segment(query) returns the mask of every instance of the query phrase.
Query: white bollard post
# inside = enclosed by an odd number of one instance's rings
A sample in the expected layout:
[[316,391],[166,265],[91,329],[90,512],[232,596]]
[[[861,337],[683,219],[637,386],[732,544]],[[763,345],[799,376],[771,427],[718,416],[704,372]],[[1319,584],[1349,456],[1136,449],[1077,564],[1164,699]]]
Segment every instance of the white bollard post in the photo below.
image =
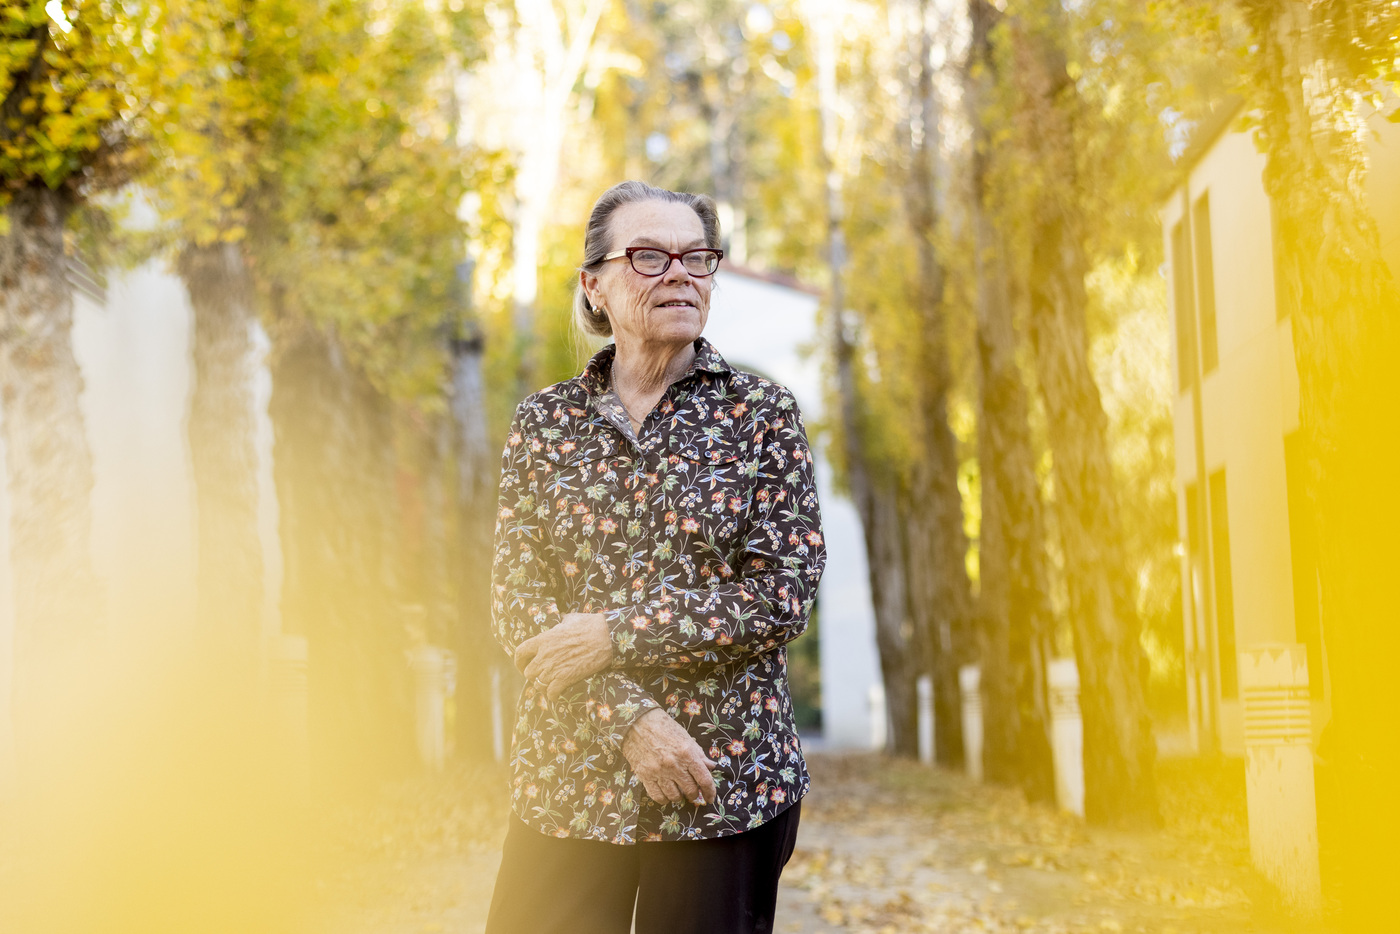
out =
[[1239,652],[1239,682],[1243,707],[1246,756],[1246,786],[1251,855],[1256,866],[1274,884],[1294,912],[1315,917],[1321,907],[1308,671],[1305,646],[1294,644],[1272,644]]
[[975,781],[981,781],[983,773],[982,762],[983,729],[982,710],[982,700],[980,692],[980,665],[963,665],[959,670],[959,680],[966,773]]
[[888,738],[888,721],[886,703],[886,697],[883,683],[877,682],[869,686],[868,697],[871,748],[878,751],[885,750]]
[[919,760],[927,766],[934,763],[934,742],[935,732],[933,682],[931,674],[924,674],[917,679],[918,742]]
[[441,768],[445,758],[445,728],[446,670],[443,649],[428,645],[420,645],[411,650],[410,665],[414,675],[415,699],[415,727],[417,746],[422,762],[434,771]]
[[1083,727],[1079,701],[1079,677],[1076,660],[1072,658],[1051,659],[1047,667],[1051,721],[1051,737],[1057,802],[1061,808],[1084,817]]

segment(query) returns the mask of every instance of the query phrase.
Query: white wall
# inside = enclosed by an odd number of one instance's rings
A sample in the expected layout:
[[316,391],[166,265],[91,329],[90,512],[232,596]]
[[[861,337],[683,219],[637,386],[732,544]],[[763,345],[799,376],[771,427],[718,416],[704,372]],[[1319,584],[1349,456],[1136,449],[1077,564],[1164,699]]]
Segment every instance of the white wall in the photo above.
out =
[[[1298,428],[1299,383],[1293,350],[1291,321],[1276,321],[1270,205],[1263,184],[1265,156],[1256,150],[1251,133],[1225,132],[1191,168],[1185,190],[1191,204],[1209,192],[1220,366],[1202,380],[1204,462],[1208,474],[1225,467],[1237,650],[1266,643],[1296,641],[1284,436]],[[1368,191],[1386,259],[1394,271],[1400,272],[1400,127],[1374,115],[1370,121],[1377,138],[1372,141]],[[1174,399],[1178,512],[1185,541],[1184,487],[1197,479],[1190,393]],[[1226,752],[1243,752],[1243,725],[1238,701],[1221,703],[1221,742]],[[1161,211],[1164,239],[1170,263],[1171,229],[1181,219],[1186,202],[1179,187]],[[1318,729],[1327,715],[1325,702],[1315,705],[1313,726]],[[1176,282],[1169,272],[1167,279],[1169,292]],[[1171,305],[1175,346],[1175,304]]]
[[[81,296],[76,297],[72,341],[84,384],[80,402],[93,461],[92,552],[103,595],[103,618],[110,652],[158,652],[193,634],[197,563],[196,498],[185,428],[194,378],[192,357],[193,315],[183,284],[157,260],[129,272],[111,273],[105,306]],[[263,359],[269,342],[255,325],[255,405],[260,494],[260,522],[267,574],[264,634],[277,636],[281,565],[271,465],[272,431],[267,408],[272,383]],[[14,633],[8,490],[4,459],[0,455],[0,796],[14,767],[11,717]]]
[[111,279],[105,309],[80,296],[75,305],[73,346],[85,382],[82,407],[94,463],[92,544],[96,569],[103,585],[110,640],[116,645],[173,635],[188,626],[194,612],[196,551],[194,490],[185,427],[193,379],[191,349],[193,317],[183,285],[155,262]]
[[824,420],[819,333],[817,319],[818,299],[813,295],[727,270],[720,271],[705,335],[732,366],[760,373],[788,387],[796,398],[813,443],[827,562],[819,590],[823,741],[825,748],[869,748],[874,741],[869,704],[870,688],[881,683],[862,529],[852,501],[833,490],[830,464],[817,428]]

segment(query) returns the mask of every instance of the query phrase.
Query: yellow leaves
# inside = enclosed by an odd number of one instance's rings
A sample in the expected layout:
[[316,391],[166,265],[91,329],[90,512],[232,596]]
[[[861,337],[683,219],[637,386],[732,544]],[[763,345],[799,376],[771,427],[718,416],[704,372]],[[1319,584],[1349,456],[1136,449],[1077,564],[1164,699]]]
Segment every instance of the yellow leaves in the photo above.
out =
[[[144,47],[125,39],[140,35],[151,8],[142,0],[113,4],[72,0],[62,4],[56,2],[7,5],[0,27],[0,93],[17,104],[6,123],[8,140],[0,151],[0,181],[18,184],[37,182],[56,188],[69,183],[81,171],[85,186],[98,187],[120,177],[128,158],[124,151],[136,143],[134,128],[117,120],[117,104],[124,95],[138,114],[148,103],[151,89]],[[13,83],[18,77],[37,74],[42,78],[17,87]],[[35,68],[34,55],[43,55],[43,68]]]
[[48,123],[46,135],[50,144],[57,150],[65,150],[72,147],[78,135],[79,127],[78,121],[69,115],[58,111]]

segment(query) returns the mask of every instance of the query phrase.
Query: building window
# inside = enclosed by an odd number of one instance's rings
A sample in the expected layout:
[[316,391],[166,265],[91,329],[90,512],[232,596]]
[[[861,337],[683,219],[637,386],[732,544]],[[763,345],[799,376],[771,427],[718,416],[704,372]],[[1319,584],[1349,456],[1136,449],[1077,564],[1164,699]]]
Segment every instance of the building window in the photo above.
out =
[[1173,293],[1176,324],[1178,381],[1178,392],[1184,392],[1195,386],[1197,374],[1195,312],[1193,294],[1193,280],[1188,242],[1188,231],[1184,221],[1180,221],[1171,228],[1171,260],[1173,280]]
[[1200,324],[1199,335],[1200,352],[1203,374],[1209,374],[1218,367],[1217,321],[1213,265],[1209,196],[1207,192],[1195,201],[1192,213],[1192,232],[1194,243],[1195,273]]
[[1301,431],[1294,431],[1284,437],[1289,529],[1296,638],[1306,649],[1311,697],[1323,696],[1323,686],[1320,600],[1317,569],[1317,542],[1312,508],[1307,493],[1305,479],[1306,464],[1304,443]]
[[1223,468],[1210,474],[1208,482],[1211,541],[1213,564],[1213,587],[1215,598],[1216,643],[1218,647],[1221,695],[1224,699],[1238,697],[1235,621],[1233,613],[1233,594],[1228,517],[1228,505],[1225,472]]

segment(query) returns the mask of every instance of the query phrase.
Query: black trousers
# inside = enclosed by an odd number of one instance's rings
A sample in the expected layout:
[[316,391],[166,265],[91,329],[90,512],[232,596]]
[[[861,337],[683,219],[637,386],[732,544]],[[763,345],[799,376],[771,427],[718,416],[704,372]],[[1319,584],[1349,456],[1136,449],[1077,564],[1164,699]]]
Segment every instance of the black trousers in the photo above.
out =
[[486,927],[486,934],[629,934],[635,916],[635,934],[765,934],[772,931],[779,877],[794,848],[799,818],[800,801],[758,828],[718,839],[640,843],[633,845],[549,837],[530,828],[512,815]]

